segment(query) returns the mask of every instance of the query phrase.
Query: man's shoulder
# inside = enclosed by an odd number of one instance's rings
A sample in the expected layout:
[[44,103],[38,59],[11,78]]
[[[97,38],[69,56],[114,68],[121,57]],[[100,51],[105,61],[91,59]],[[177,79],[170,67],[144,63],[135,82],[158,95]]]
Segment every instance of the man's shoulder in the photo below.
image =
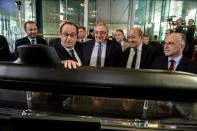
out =
[[28,40],[27,36],[25,37],[23,37],[16,40],[16,43],[24,42],[24,41]]
[[47,41],[43,38],[38,36],[36,39],[37,39],[37,44],[42,44],[47,45]]

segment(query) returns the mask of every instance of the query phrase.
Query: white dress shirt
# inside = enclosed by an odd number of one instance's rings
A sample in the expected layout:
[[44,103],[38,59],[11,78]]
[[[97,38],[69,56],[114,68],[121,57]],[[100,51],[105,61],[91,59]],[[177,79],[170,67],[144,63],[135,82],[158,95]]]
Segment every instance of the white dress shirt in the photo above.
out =
[[[96,42],[94,45],[93,50],[90,61],[90,66],[96,66],[97,62],[97,57],[99,45],[100,44]],[[101,55],[101,67],[104,67],[105,58],[106,50],[106,43],[101,43],[102,47],[101,45],[102,50]]]
[[[137,56],[136,60],[135,69],[140,69],[141,54],[142,52],[142,42],[139,47],[138,45],[137,52]],[[132,48],[131,47],[130,52],[127,63],[126,68],[131,68],[132,63],[135,52],[136,51]]]

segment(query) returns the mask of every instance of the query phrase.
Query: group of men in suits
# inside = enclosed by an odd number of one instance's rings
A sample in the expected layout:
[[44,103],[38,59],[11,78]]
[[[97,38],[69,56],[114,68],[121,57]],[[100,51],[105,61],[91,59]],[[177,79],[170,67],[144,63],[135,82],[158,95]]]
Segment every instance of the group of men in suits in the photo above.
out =
[[[96,25],[95,30],[95,40],[91,40],[84,43],[81,43],[76,40],[78,40],[77,36],[78,32],[78,28],[75,24],[70,22],[65,22],[60,28],[60,32],[61,44],[57,44],[57,45],[53,47],[55,48],[62,61],[64,61],[64,66],[67,68],[77,68],[77,67],[82,65],[91,66],[97,66],[98,64],[98,59],[97,61],[98,55],[98,51],[100,51],[99,62],[99,67],[109,66],[112,67],[116,67],[120,66],[121,52],[121,48],[120,44],[108,40],[108,28],[106,24],[101,23]],[[66,57],[67,56],[61,57],[61,56],[65,54],[69,54],[69,50],[67,49],[73,49],[75,53],[74,52],[75,57],[81,58],[76,60]],[[60,52],[59,47],[61,46],[63,47],[61,51]]]
[[[60,37],[57,42],[55,40],[51,46],[54,47],[65,68],[76,68],[85,65],[85,66],[106,67],[119,67],[139,69],[157,69],[168,70],[171,66],[173,58],[173,69],[169,70],[175,70],[196,73],[195,68],[195,64],[189,59],[183,56],[183,50],[185,46],[185,36],[180,33],[172,33],[165,39],[164,46],[164,56],[158,57],[159,54],[157,48],[143,43],[143,33],[140,28],[135,27],[131,28],[129,32],[127,41],[128,47],[122,50],[121,45],[121,41],[113,41],[108,39],[108,34],[109,30],[106,24],[102,23],[97,24],[94,29],[95,39],[84,42],[83,43],[79,41],[79,31],[84,31],[84,28],[78,28],[74,23],[70,22],[64,22],[60,28]],[[24,24],[24,28],[27,36],[16,41],[15,46],[15,50],[19,46],[25,44],[42,44],[47,45],[47,41],[37,36],[37,28],[36,23],[32,21],[29,21]],[[125,34],[120,30],[116,30],[117,40],[119,36]]]
[[[128,41],[129,47],[122,52],[121,45],[120,43],[117,43],[108,39],[108,29],[107,25],[103,23],[100,23],[95,26],[95,40],[92,40],[80,45],[80,54],[82,61],[82,65],[91,66],[97,66],[97,62],[99,51],[99,44],[102,48],[101,59],[101,67],[119,67],[139,69],[156,69],[169,70],[171,63],[172,58],[175,62],[172,70],[183,71],[188,72],[195,73],[195,64],[189,59],[183,56],[183,50],[185,46],[185,36],[180,33],[174,33],[170,34],[168,38],[165,39],[164,48],[164,56],[158,58],[159,54],[158,49],[152,46],[143,44],[143,33],[140,28],[135,27],[130,29],[128,36]],[[66,60],[64,63],[65,68],[76,68],[81,65],[76,61],[70,60]]]

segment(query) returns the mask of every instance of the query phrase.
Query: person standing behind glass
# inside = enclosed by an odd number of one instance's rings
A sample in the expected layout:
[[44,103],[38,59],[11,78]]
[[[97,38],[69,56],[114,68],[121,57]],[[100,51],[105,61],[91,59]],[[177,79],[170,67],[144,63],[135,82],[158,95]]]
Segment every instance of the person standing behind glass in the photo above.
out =
[[[28,45],[32,44],[33,45],[38,44],[47,45],[47,44],[46,40],[38,36],[38,32],[36,23],[33,21],[27,21],[26,23],[25,21],[24,27],[24,31],[25,31],[27,36],[20,39],[16,40],[15,45],[15,51],[16,55],[17,55],[17,47],[21,46],[22,45]],[[17,56],[15,56],[17,57],[19,56]]]
[[77,42],[78,26],[71,22],[65,22],[65,23],[61,25],[60,30],[60,37],[61,41],[59,43],[55,43],[53,46],[55,49],[59,57],[62,61],[63,62],[67,60],[68,60],[67,62],[73,61],[72,62],[75,64],[77,64],[77,66],[81,66],[83,64],[81,50],[80,52],[81,44],[82,43]]

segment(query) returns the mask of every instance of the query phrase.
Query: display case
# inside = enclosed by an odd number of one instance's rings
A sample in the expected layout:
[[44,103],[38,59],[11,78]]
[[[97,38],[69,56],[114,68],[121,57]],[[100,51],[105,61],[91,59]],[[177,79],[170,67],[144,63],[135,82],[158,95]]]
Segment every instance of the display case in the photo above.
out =
[[0,129],[5,131],[32,130],[59,130],[57,131],[66,130],[111,130],[148,130],[179,130],[186,131],[197,130],[197,77],[193,74],[181,72],[173,72],[153,70],[135,70],[119,68],[104,68],[82,67],[78,69],[66,69],[62,67],[55,67],[33,66],[24,64],[8,63],[0,63]]

